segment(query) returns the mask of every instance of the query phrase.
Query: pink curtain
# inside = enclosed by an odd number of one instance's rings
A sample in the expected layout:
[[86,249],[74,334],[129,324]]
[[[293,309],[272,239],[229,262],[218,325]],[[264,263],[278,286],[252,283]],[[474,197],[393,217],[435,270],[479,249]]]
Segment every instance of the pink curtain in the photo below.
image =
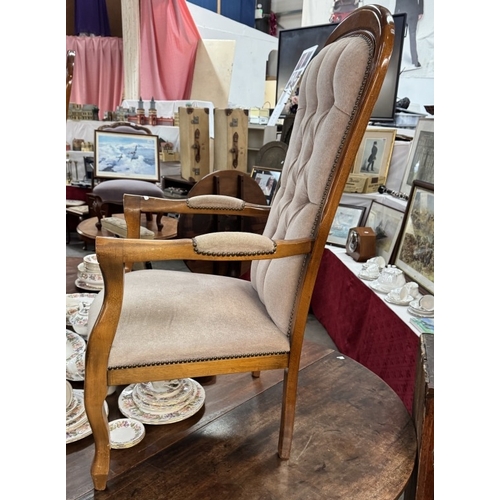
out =
[[201,37],[188,9],[185,0],[140,0],[140,26],[141,48],[140,79],[140,92],[143,100],[149,100],[153,97],[157,100],[184,100],[190,97],[195,60],[198,41]]
[[75,60],[74,75],[70,102],[80,104],[96,104],[99,109],[99,117],[102,121],[105,112],[115,110],[121,103],[123,99],[123,39],[115,37],[66,36],[66,50],[74,49],[76,53]]

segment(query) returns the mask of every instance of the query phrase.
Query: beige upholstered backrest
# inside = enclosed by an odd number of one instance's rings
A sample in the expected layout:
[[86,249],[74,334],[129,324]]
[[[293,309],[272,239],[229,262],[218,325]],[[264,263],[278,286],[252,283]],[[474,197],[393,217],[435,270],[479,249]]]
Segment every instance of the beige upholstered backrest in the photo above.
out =
[[[274,200],[265,230],[264,235],[276,240],[316,236],[324,205],[344,143],[346,132],[350,125],[368,69],[368,64],[371,60],[372,47],[368,39],[359,35],[344,38],[328,45],[312,60],[300,83],[299,104],[281,179],[281,186]],[[298,256],[284,259],[253,261],[251,271],[251,281],[272,318],[282,331],[289,333],[296,294],[305,269],[307,257]]]

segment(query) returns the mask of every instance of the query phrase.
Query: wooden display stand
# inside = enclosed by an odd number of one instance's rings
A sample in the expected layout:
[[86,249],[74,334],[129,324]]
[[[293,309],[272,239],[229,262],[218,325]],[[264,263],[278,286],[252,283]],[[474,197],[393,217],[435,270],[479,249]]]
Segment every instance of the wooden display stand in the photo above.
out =
[[180,149],[181,175],[185,179],[197,182],[210,173],[210,149],[209,126],[209,108],[179,107],[178,112],[179,117]]
[[238,170],[247,173],[248,120],[248,110],[240,109],[215,109],[214,114],[214,129],[215,134],[214,165],[214,170]]

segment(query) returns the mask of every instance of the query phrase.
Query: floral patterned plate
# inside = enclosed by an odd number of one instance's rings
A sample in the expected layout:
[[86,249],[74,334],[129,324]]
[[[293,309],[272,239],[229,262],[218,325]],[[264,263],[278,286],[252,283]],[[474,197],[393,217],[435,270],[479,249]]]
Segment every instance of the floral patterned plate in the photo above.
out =
[[[87,418],[85,418],[80,426],[74,429],[66,430],[66,444],[74,442],[82,439],[92,434],[91,428]],[[74,394],[79,395],[83,398],[83,389],[74,389]],[[108,405],[106,401],[104,401],[104,405],[106,414],[109,415],[109,409]]]
[[76,356],[85,352],[86,348],[86,344],[84,340],[81,336],[76,333],[66,329],[67,342],[66,343],[66,361]]
[[205,392],[203,388],[197,381],[190,379],[191,383],[195,386],[193,395],[181,408],[177,408],[173,411],[169,411],[168,406],[163,413],[157,411],[154,413],[148,412],[138,408],[133,398],[133,391],[136,384],[131,384],[124,389],[120,395],[118,401],[119,408],[124,416],[135,419],[145,424],[156,425],[162,425],[177,422],[188,418],[200,410],[204,403],[205,399]]
[[119,419],[109,422],[110,434],[110,446],[114,449],[120,449],[129,448],[139,443],[145,437],[145,428],[143,424],[137,420],[126,418],[122,419]]

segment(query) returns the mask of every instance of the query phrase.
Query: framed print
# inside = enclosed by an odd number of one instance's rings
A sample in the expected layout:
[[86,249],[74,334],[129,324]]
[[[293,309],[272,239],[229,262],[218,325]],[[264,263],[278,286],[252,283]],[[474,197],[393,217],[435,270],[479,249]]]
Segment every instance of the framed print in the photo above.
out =
[[364,174],[378,176],[387,176],[390,163],[396,135],[396,129],[383,127],[368,127],[362,140],[360,147],[356,156],[352,172],[358,174]]
[[159,143],[158,136],[146,134],[133,134],[103,131],[95,130],[95,146],[94,177],[98,178],[119,179],[132,179],[158,182],[160,177],[159,160]]
[[327,239],[327,244],[345,247],[349,231],[352,228],[361,226],[366,209],[367,207],[342,204],[339,204],[329,233]]
[[396,245],[401,228],[404,216],[404,212],[398,210],[375,201],[372,202],[365,225],[372,228],[376,235],[376,248],[377,256],[383,257],[387,265],[391,261],[393,252]]
[[404,219],[394,264],[400,269],[412,280],[416,282],[429,293],[434,294],[434,185],[423,181],[414,180]]
[[408,195],[412,188],[412,184],[414,180],[420,180],[434,185],[434,118],[420,118],[417,125],[407,161],[400,191]]
[[281,173],[282,173],[281,169],[274,169],[262,167],[254,167],[251,172],[251,176],[259,185],[265,195],[267,204],[271,205],[272,201],[280,183]]

